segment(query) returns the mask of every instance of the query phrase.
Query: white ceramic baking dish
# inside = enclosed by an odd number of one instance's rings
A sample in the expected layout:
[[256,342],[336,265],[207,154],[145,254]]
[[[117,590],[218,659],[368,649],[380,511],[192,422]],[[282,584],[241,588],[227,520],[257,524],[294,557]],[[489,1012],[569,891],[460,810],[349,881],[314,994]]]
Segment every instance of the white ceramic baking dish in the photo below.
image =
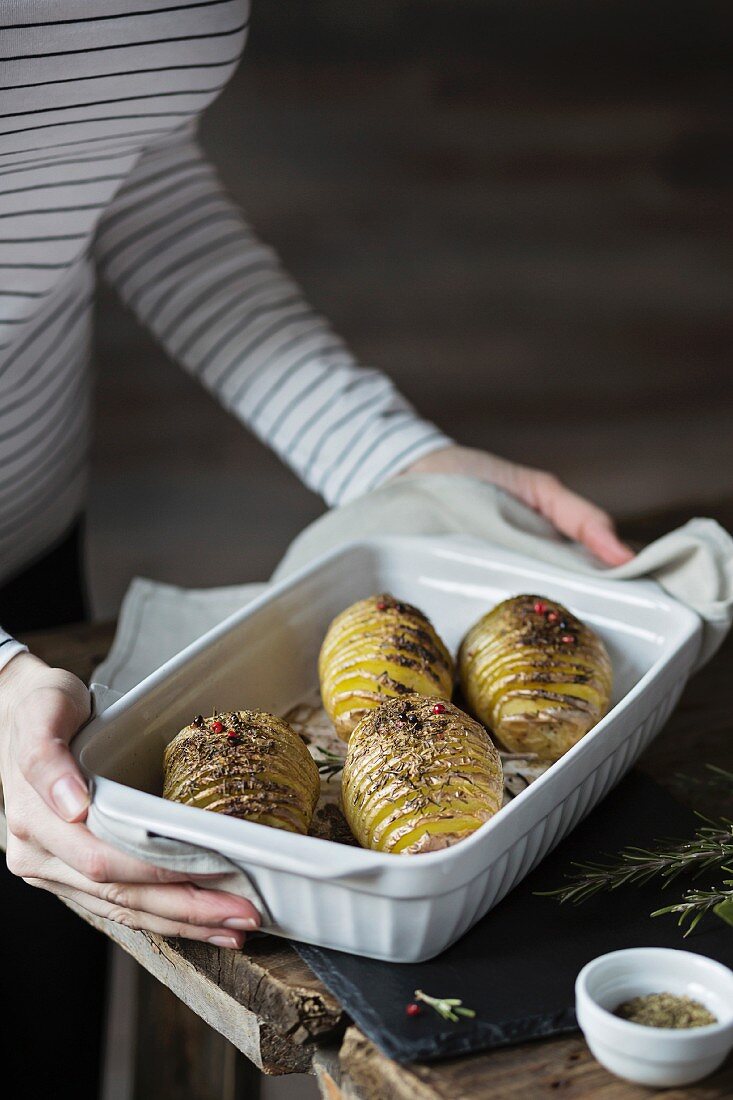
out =
[[[454,942],[531,870],[614,785],[659,730],[675,704],[698,654],[701,630],[698,617],[648,581],[621,582],[582,577],[465,537],[389,537],[355,542],[326,555],[268,591],[177,655],[89,724],[74,742],[75,753],[93,781],[93,800],[108,832],[136,829],[218,851],[246,871],[266,905],[263,927],[275,934],[382,959],[407,962],[430,958]],[[613,708],[585,738],[468,839],[449,849],[413,857],[377,853],[313,837],[304,837],[163,800],[160,796],[163,747],[194,713],[248,707],[284,714],[317,686],[317,654],[329,620],[352,601],[386,590],[423,608],[453,652],[468,626],[502,597],[529,591],[560,601],[595,628],[606,641],[614,668]]]

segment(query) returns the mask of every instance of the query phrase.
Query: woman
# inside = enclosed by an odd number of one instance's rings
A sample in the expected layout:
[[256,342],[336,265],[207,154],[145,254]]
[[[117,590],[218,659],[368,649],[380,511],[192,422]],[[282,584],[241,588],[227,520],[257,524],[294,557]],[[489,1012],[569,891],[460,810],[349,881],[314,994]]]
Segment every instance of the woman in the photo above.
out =
[[[224,192],[195,140],[196,119],[227,83],[243,50],[248,19],[248,0],[99,0],[29,0],[24,5],[0,4],[0,79],[4,107],[0,124],[0,619],[8,630],[30,627],[43,584],[58,595],[60,561],[75,569],[69,536],[83,512],[88,428],[88,361],[95,264],[171,354],[333,505],[352,499],[405,471],[468,474],[502,486],[547,516],[564,533],[583,542],[609,565],[629,558],[607,515],[565,488],[552,476],[460,447],[418,416],[383,374],[357,366],[342,341],[310,310],[269,249],[258,242]],[[238,948],[260,918],[250,903],[130,859],[93,837],[84,825],[89,794],[67,746],[90,709],[84,685],[68,672],[47,667],[7,633],[0,633],[0,765],[8,822],[8,865],[11,873],[99,915],[133,927]],[[45,604],[46,626],[54,615]]]

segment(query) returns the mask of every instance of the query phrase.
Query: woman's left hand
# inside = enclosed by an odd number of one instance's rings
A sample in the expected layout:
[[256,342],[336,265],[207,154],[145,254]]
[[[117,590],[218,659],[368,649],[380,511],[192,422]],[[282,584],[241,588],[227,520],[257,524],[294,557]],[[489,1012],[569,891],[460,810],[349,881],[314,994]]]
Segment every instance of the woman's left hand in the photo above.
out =
[[516,464],[483,451],[454,445],[431,453],[422,458],[400,473],[437,473],[469,476],[499,486],[547,518],[563,534],[585,545],[605,564],[615,566],[630,560],[634,555],[632,550],[618,538],[612,518],[603,510],[566,487],[556,476],[548,472]]

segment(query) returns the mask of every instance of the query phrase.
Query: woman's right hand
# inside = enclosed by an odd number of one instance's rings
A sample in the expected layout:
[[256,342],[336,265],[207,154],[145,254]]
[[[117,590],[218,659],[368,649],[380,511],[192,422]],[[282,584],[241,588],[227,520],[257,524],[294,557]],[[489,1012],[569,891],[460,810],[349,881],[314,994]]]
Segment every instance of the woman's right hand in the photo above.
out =
[[29,883],[72,901],[89,912],[129,927],[169,936],[205,941],[224,947],[241,948],[245,930],[258,928],[260,916],[250,902],[234,895],[204,888],[208,876],[189,876],[158,868],[126,855],[95,837],[84,824],[89,803],[87,787],[68,747],[73,736],[90,715],[90,697],[85,685],[68,671],[50,668],[29,653],[20,653],[0,671],[0,772],[8,827],[7,860],[9,870]]

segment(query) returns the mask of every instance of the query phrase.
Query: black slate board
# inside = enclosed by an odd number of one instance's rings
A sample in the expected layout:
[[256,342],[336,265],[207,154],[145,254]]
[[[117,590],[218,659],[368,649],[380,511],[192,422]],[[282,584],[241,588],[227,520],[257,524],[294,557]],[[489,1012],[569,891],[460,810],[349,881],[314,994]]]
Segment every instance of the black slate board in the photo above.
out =
[[[363,1032],[389,1056],[401,1063],[441,1059],[576,1030],[573,981],[584,963],[603,953],[625,947],[648,946],[673,947],[698,952],[733,966],[733,930],[714,917],[706,918],[686,940],[672,916],[648,917],[651,912],[681,895],[685,882],[679,879],[662,891],[658,883],[625,887],[575,906],[536,894],[560,886],[573,861],[592,861],[632,844],[643,847],[657,838],[690,836],[700,820],[658,786],[638,773],[631,773],[543,863],[456,944],[437,958],[418,964],[385,963],[299,943],[294,945]],[[475,1019],[450,1024],[428,1008],[414,1019],[404,1012],[417,987],[434,996],[459,997],[478,1014]]]

